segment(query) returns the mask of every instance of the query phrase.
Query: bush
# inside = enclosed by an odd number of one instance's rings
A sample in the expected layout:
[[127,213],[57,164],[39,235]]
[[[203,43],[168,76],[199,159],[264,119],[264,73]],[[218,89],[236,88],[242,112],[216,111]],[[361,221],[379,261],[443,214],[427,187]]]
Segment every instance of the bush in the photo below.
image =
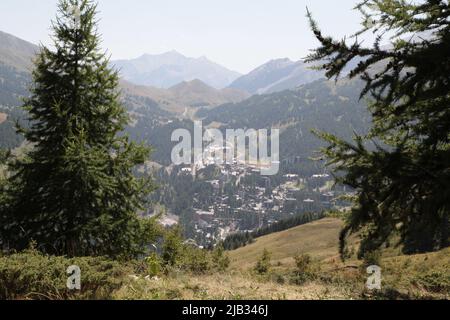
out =
[[[105,258],[98,257],[94,258],[90,257],[76,258],[70,259],[63,257],[49,256],[40,254],[35,249],[31,249],[24,252],[0,257],[0,299],[93,299],[109,299],[114,291],[120,288],[127,273],[128,269],[117,262],[112,261]],[[74,265],[79,266],[81,270],[81,290],[69,290],[66,285],[69,276],[66,272],[68,267]]]
[[192,272],[196,274],[202,274],[206,273],[211,270],[212,265],[211,262],[210,254],[208,251],[189,246],[184,246],[182,259],[178,262],[178,266],[183,270]]
[[257,262],[254,269],[258,274],[266,274],[270,271],[271,265],[270,261],[271,259],[271,253],[266,249],[265,248],[262,255],[260,258]]
[[306,254],[301,254],[294,257],[296,268],[294,272],[293,282],[296,284],[302,284],[308,280],[312,280],[316,277],[316,273],[313,267],[312,263],[312,259],[310,255]]
[[194,273],[197,274],[204,274],[214,269],[220,271],[224,271],[228,267],[230,262],[228,257],[225,253],[223,247],[219,246],[213,251],[204,250],[191,245],[183,244],[182,232],[179,226],[166,231],[164,235],[164,240],[162,248],[162,262],[166,270],[166,271],[176,269]]
[[219,246],[212,251],[201,249],[191,246],[187,245],[183,245],[180,250],[180,255],[177,261],[176,265],[179,269],[197,274],[204,274],[213,271],[225,271],[229,267],[230,261],[228,255],[224,251],[223,247]]
[[302,254],[294,257],[295,262],[297,270],[296,271],[300,273],[304,273],[309,271],[311,264],[311,260],[312,262],[311,256],[307,254]]
[[380,266],[381,260],[381,251],[379,250],[375,250],[373,251],[369,251],[364,254],[363,261],[363,266],[366,267],[374,265]]
[[[225,271],[229,267],[230,261],[228,256],[224,251],[223,247],[219,247],[211,251],[195,247],[188,245],[182,245],[179,250],[179,254],[175,265],[174,266],[184,271],[191,272],[197,274],[204,274],[213,271]],[[169,263],[167,266],[171,266]]]
[[171,266],[175,266],[179,261],[183,253],[182,234],[181,229],[177,226],[167,231],[164,235],[164,241],[162,249],[162,258],[165,264]]
[[152,253],[146,258],[145,259],[146,268],[146,272],[150,277],[154,277],[158,275],[162,272],[163,266],[162,262],[158,255],[156,253]]
[[220,245],[216,247],[212,253],[212,260],[214,267],[217,271],[224,271],[228,268],[230,264],[230,260],[228,256],[225,252],[224,247]]
[[424,274],[418,275],[415,280],[416,283],[421,286],[427,290],[431,292],[438,293],[450,293],[450,274],[448,270],[433,270]]

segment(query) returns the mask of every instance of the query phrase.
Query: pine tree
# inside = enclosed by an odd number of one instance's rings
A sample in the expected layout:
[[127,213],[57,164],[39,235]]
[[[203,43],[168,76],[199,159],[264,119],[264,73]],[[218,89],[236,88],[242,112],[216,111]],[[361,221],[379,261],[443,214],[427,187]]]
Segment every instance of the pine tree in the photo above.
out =
[[119,134],[128,122],[128,115],[120,103],[117,72],[108,68],[108,59],[99,49],[100,37],[97,32],[96,5],[89,0],[59,0],[57,20],[53,23],[54,50],[43,46],[36,60],[31,95],[24,105],[29,114],[30,128],[21,132],[32,146],[31,150],[13,162],[10,169],[13,173],[6,188],[7,200],[0,204],[0,241],[4,248],[21,250],[27,247],[30,241],[36,241],[40,250],[54,254],[66,254],[70,256],[106,254],[112,256],[137,254],[146,242],[144,231],[148,231],[149,226],[136,217],[138,210],[142,209],[148,194],[152,189],[151,181],[146,178],[136,179],[132,168],[144,162],[149,155],[150,149],[129,141],[127,136]]
[[[349,44],[347,40],[338,41],[324,36],[308,11],[312,29],[321,45],[307,60],[321,63],[319,68],[325,70],[328,77],[337,79],[349,62],[358,62],[350,72],[350,78],[361,77],[366,85],[360,96],[371,100],[369,108],[373,118],[373,127],[367,136],[356,136],[354,142],[348,142],[326,133],[318,133],[329,143],[329,147],[323,150],[330,160],[329,164],[335,167],[338,181],[352,187],[356,191],[354,207],[341,234],[341,253],[345,251],[346,239],[350,233],[361,231],[363,236],[359,257],[384,245],[392,235],[399,233],[405,254],[442,248],[449,245],[450,181],[450,10],[448,1],[436,0],[409,1],[401,0],[365,0],[356,7],[362,15],[362,29],[354,35],[354,42]],[[372,47],[364,47],[357,37],[370,32],[376,37]],[[389,35],[389,45],[381,46],[387,35]]]

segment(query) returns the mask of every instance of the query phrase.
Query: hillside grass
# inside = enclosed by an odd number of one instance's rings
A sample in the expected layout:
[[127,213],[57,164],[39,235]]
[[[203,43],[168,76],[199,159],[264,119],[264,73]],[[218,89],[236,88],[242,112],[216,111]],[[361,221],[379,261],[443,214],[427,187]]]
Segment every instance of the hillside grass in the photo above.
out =
[[251,244],[229,252],[231,263],[231,268],[236,269],[245,269],[250,268],[254,265],[261,255],[264,249],[269,250],[272,254],[272,262],[288,266],[293,266],[293,257],[300,253],[308,253],[317,260],[339,260],[339,253],[337,245],[340,231],[343,225],[341,220],[334,218],[326,218],[280,232],[257,238],[255,242]]
[[450,299],[450,248],[438,252],[408,256],[389,257],[381,260],[382,276],[382,291],[370,291],[366,289],[365,284],[367,276],[361,263],[357,266],[336,261],[314,261],[315,277],[298,284],[292,282],[293,273],[294,269],[285,267],[281,269],[276,267],[277,263],[272,264],[273,270],[265,275],[258,275],[249,270],[242,270],[236,267],[232,270],[220,273],[199,275],[180,272],[173,272],[168,275],[152,279],[141,277],[130,278],[128,282],[113,294],[112,299],[165,300],[264,300],[314,300],[385,299]]
[[[0,288],[9,288],[0,294],[4,299],[92,299],[185,300],[189,299],[200,300],[247,300],[282,299],[292,300],[323,299],[450,299],[450,248],[431,253],[404,256],[395,248],[384,249],[378,264],[382,270],[382,291],[367,291],[365,284],[368,276],[364,262],[353,258],[343,262],[339,259],[337,240],[342,221],[332,218],[325,219],[259,238],[255,243],[228,253],[231,261],[230,269],[223,271],[215,269],[202,270],[195,267],[195,273],[188,268],[176,267],[167,267],[156,275],[147,273],[149,268],[144,261],[121,263],[98,258],[82,258],[74,260],[61,257],[42,256],[35,251],[0,257]],[[80,264],[82,268],[82,281],[85,285],[81,293],[65,292],[65,268],[72,264]],[[256,271],[255,266],[260,259],[265,248],[271,253],[268,271],[261,274]],[[299,268],[297,255],[308,256],[307,262]],[[350,241],[355,247],[359,240],[356,236]],[[196,261],[200,258],[194,254],[189,261]]]
[[113,297],[114,299],[125,300],[202,300],[302,300],[335,299],[341,300],[357,298],[357,295],[349,289],[342,288],[337,285],[311,282],[301,286],[285,283],[279,283],[275,280],[255,277],[255,275],[245,272],[226,272],[226,273],[203,275],[181,274],[175,276],[163,277],[156,279],[149,279],[141,278],[132,280],[116,292]]
[[[338,238],[343,222],[336,218],[326,218],[280,232],[271,234],[258,238],[253,244],[228,252],[231,264],[228,271],[210,274],[191,274],[174,270],[170,273],[154,279],[140,277],[129,282],[115,293],[114,299],[193,299],[204,300],[219,299],[232,300],[247,299],[251,300],[272,299],[302,300],[333,299],[341,300],[356,299],[450,299],[450,248],[431,253],[406,256],[400,253],[400,248],[391,247],[383,249],[379,264],[382,269],[382,291],[370,291],[366,289],[367,274],[364,262],[356,259],[356,254],[344,262],[340,258],[338,251]],[[266,248],[271,254],[270,271],[265,274],[256,274],[255,267]],[[300,274],[294,258],[300,254],[305,254],[312,258],[306,275]],[[356,252],[359,241],[359,237],[355,236],[350,239],[350,246]]]

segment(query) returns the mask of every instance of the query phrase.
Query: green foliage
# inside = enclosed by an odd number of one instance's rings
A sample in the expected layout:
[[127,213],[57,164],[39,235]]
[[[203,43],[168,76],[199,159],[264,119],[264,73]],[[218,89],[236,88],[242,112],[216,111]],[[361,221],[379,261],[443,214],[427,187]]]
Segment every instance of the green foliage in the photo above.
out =
[[0,165],[4,165],[8,162],[7,161],[11,155],[9,151],[7,150],[0,149]]
[[434,270],[427,272],[423,274],[417,275],[414,282],[420,286],[424,288],[429,291],[439,293],[450,293],[450,274],[447,270],[443,269],[441,270]]
[[380,266],[382,254],[381,250],[375,250],[367,252],[366,252],[363,258],[363,266],[367,267],[370,266],[375,265]]
[[[29,112],[30,128],[20,130],[34,147],[24,158],[16,159],[9,168],[12,173],[5,189],[5,201],[0,202],[0,245],[9,249],[23,250],[32,239],[37,240],[39,250],[47,253],[74,256],[94,255],[123,256],[135,256],[141,253],[148,242],[147,235],[141,236],[146,228],[135,214],[144,207],[149,192],[153,189],[151,181],[147,177],[137,178],[133,175],[133,169],[144,162],[149,156],[149,149],[129,141],[128,137],[119,134],[125,127],[129,119],[119,100],[118,73],[108,68],[108,60],[99,47],[100,40],[96,25],[96,6],[89,0],[60,0],[59,13],[53,27],[54,51],[43,46],[36,60],[30,97],[26,100],[24,108]],[[80,23],[74,27],[73,6],[80,8]]]
[[10,157],[11,156],[10,151],[6,150],[0,149],[0,200],[3,194],[4,196],[4,191],[3,186],[4,186],[6,182],[7,172],[6,167],[8,160]]
[[316,275],[316,273],[313,267],[312,259],[310,255],[306,254],[300,254],[294,257],[296,268],[294,272],[293,281],[296,284],[302,284],[309,280],[311,280],[315,279]]
[[189,271],[195,274],[202,274],[206,273],[211,270],[212,266],[211,255],[210,257],[210,252],[190,246],[184,246],[181,259],[178,261],[178,265],[182,270]]
[[240,232],[229,235],[226,238],[223,242],[223,245],[226,250],[234,250],[245,246],[254,242],[254,238],[252,234],[252,233],[248,232]]
[[263,253],[260,258],[257,262],[254,269],[256,273],[260,274],[261,275],[266,274],[270,271],[271,267],[271,253],[266,249],[264,249]]
[[182,233],[181,228],[177,226],[166,231],[164,235],[164,241],[162,247],[162,252],[161,257],[164,264],[168,269],[175,267],[182,270],[196,274],[203,274],[214,270],[217,271],[225,271],[228,267],[230,263],[229,258],[224,251],[223,246],[218,246],[212,251],[201,249],[191,245],[183,243]]
[[212,260],[213,264],[217,271],[222,272],[220,271],[224,271],[229,268],[230,263],[230,259],[226,253],[224,247],[221,245],[219,245],[213,250],[212,255]]
[[264,227],[260,228],[253,232],[245,232],[235,233],[228,236],[226,238],[223,242],[223,245],[226,250],[234,250],[245,246],[253,243],[255,239],[266,235],[282,231],[298,226],[306,224],[324,217],[323,213],[316,214],[308,213],[303,213],[296,216],[274,223],[269,226]]
[[163,270],[163,264],[160,258],[156,253],[153,253],[149,255],[149,256],[145,258],[146,268],[145,272],[150,276],[153,277],[159,275]]
[[[121,287],[124,279],[129,270],[118,263],[102,257],[93,257],[69,258],[44,255],[33,249],[29,249],[24,252],[0,257],[0,299],[77,299],[108,299],[112,298],[112,293]],[[80,267],[81,271],[81,291],[67,289],[67,279],[69,275],[66,273],[68,266],[76,265]]]
[[310,255],[306,254],[301,254],[294,257],[295,263],[297,269],[296,271],[300,273],[304,273],[308,271],[310,267],[312,260]]
[[309,223],[313,221],[322,219],[325,215],[322,213],[317,214],[311,213],[306,212],[298,215],[272,224],[272,225],[265,227],[259,229],[254,232],[254,237],[257,238],[270,234],[286,230],[291,228]]
[[162,248],[162,258],[165,264],[171,266],[175,266],[180,260],[182,256],[183,251],[182,234],[181,227],[177,226],[165,232],[164,236],[164,240]]
[[[363,17],[363,29],[355,35],[371,32],[377,37],[372,47],[365,47],[356,39],[353,45],[324,36],[308,11],[312,30],[322,45],[307,59],[323,64],[318,68],[326,70],[329,78],[339,76],[346,66],[357,62],[350,72],[350,77],[361,77],[367,86],[361,91],[361,97],[367,96],[373,100],[369,107],[373,120],[373,126],[368,136],[356,136],[352,144],[328,133],[316,133],[330,144],[323,152],[329,160],[329,165],[334,166],[338,182],[352,187],[356,192],[356,202],[341,234],[341,253],[345,252],[346,240],[349,235],[362,229],[366,231],[360,247],[359,257],[363,257],[365,253],[379,248],[388,241],[391,235],[399,233],[405,254],[439,249],[449,245],[450,215],[450,108],[450,26],[448,22],[450,6],[447,0],[423,0],[412,3],[402,0],[366,0],[357,6]],[[394,35],[390,38],[391,46],[380,47],[387,34]]]

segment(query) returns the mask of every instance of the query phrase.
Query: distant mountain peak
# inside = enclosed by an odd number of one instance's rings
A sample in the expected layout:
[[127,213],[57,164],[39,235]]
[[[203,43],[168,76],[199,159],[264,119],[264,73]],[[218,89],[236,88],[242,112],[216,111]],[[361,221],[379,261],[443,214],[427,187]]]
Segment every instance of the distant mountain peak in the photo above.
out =
[[161,54],[162,55],[173,56],[187,58],[186,56],[179,52],[175,50],[171,50]]
[[194,80],[186,81],[182,81],[182,82],[171,87],[169,90],[178,90],[182,88],[185,89],[189,88],[190,89],[195,88],[210,89],[214,89],[202,81],[198,79],[192,79]]
[[240,76],[240,74],[211,61],[205,56],[197,58],[190,58],[174,50],[163,53],[154,55],[146,54],[136,59],[128,60],[120,60],[112,62],[120,71],[122,77],[128,81],[139,85],[152,86],[162,88],[169,88],[184,81],[189,81],[193,79],[198,79],[208,85],[217,89],[225,88]]
[[279,59],[273,59],[262,65],[254,70],[254,71],[271,69],[278,68],[282,68],[293,64],[296,63],[288,58],[281,58]]
[[272,64],[289,63],[294,63],[294,61],[289,58],[286,57],[284,58],[273,59],[268,62],[268,64]]
[[288,58],[280,58],[271,60],[255,69],[248,74],[237,79],[229,87],[247,91],[247,92],[254,94],[262,94],[276,92],[295,88],[299,86],[316,80],[323,77],[323,73],[319,71],[310,70],[303,60],[295,62]]
[[197,60],[202,61],[210,61],[208,57],[204,55],[202,57],[201,55],[198,59],[197,57]]
[[157,56],[172,55],[176,55],[185,57],[184,56],[184,55],[175,50],[169,50],[171,51],[167,51],[160,53],[145,53],[140,56],[141,57],[152,57]]

